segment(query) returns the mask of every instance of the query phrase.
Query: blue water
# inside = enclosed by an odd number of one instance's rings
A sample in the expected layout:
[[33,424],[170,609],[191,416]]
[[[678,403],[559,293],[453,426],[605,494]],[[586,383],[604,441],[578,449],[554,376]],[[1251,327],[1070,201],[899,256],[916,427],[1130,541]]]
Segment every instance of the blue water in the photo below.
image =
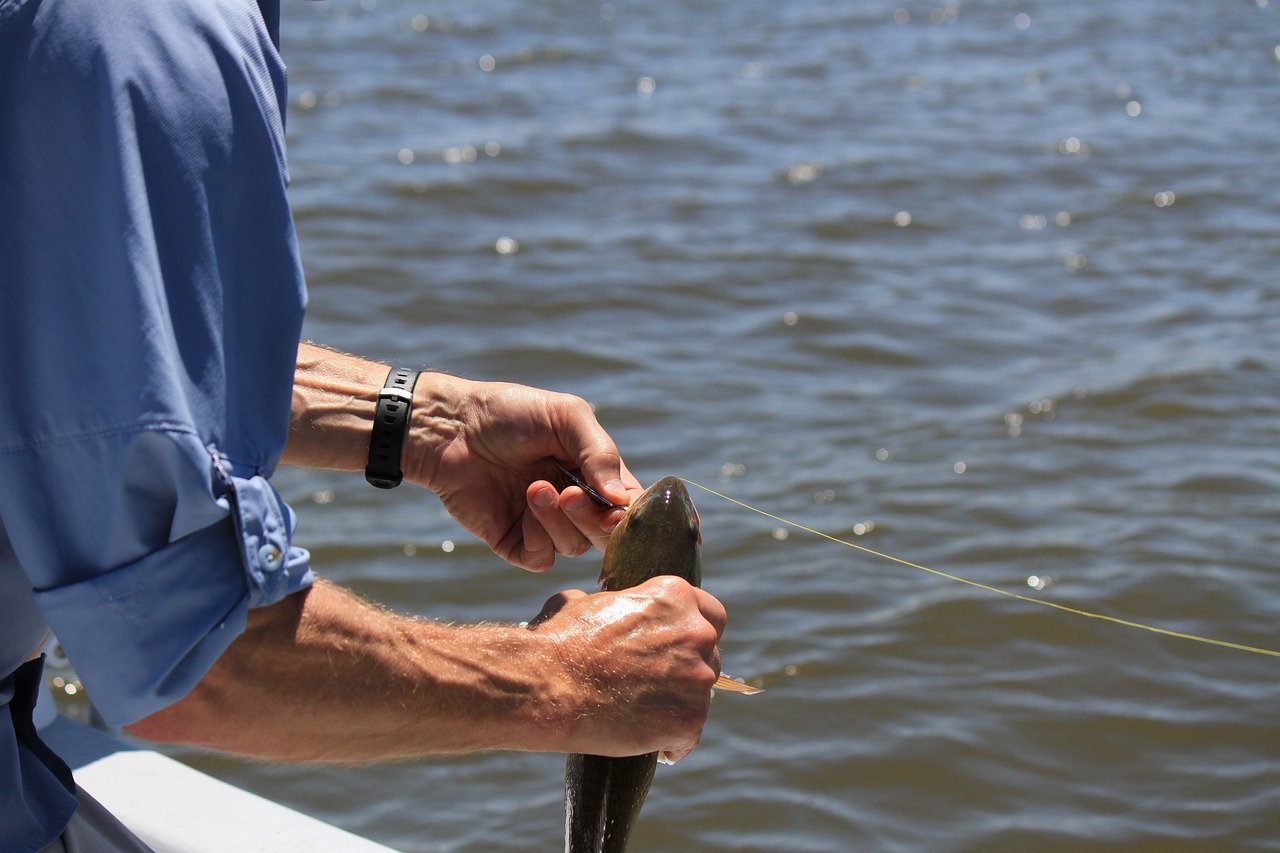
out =
[[[290,67],[292,193],[311,290],[308,336],[349,351],[570,391],[590,399],[642,481],[674,472],[842,539],[1021,595],[1232,642],[1280,650],[1280,284],[1280,3],[1252,0],[905,3],[822,0],[602,4],[575,0],[294,3],[285,3],[284,52]],[[702,747],[676,768],[661,768],[633,844],[634,851],[1280,851],[1280,660],[1074,616],[993,594],[835,544],[695,490],[704,525],[706,586],[729,607],[725,669],[768,688],[760,697],[717,696]],[[593,584],[598,557],[565,561],[546,577],[519,573],[465,537],[427,494],[375,493],[355,478],[284,471],[280,479],[321,573],[401,610],[453,621],[527,619],[554,590]],[[198,766],[405,851],[549,850],[560,846],[560,757],[494,754],[372,769],[271,768],[191,755]]]

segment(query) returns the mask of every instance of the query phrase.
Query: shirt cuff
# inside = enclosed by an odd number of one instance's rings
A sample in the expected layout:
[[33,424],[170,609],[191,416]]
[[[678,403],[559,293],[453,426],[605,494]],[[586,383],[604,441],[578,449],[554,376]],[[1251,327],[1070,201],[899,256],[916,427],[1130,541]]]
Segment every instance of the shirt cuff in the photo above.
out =
[[226,498],[231,514],[129,564],[84,581],[36,593],[37,602],[75,666],[96,706],[108,724],[125,726],[180,700],[193,688],[244,628],[248,609],[272,604],[312,583],[308,551],[290,545],[294,519],[292,511],[263,477],[229,478],[231,489]]
[[238,536],[240,561],[248,582],[249,608],[256,608],[273,604],[312,582],[309,551],[290,545],[297,519],[292,509],[263,476],[228,477],[231,492],[229,498]]

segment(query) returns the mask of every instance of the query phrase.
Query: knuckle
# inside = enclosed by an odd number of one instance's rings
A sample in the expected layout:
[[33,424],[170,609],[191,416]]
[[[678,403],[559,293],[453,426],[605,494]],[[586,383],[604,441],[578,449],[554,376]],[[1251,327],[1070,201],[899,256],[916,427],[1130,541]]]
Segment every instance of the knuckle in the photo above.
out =
[[586,400],[577,395],[561,392],[547,392],[552,405],[560,407],[572,416],[578,416],[584,414],[594,414],[591,406]]
[[583,541],[578,541],[562,549],[560,552],[566,556],[573,557],[580,556],[588,551],[590,547],[590,543]]
[[676,598],[689,594],[693,587],[684,579],[674,575],[660,575],[650,581],[653,591],[658,594]]

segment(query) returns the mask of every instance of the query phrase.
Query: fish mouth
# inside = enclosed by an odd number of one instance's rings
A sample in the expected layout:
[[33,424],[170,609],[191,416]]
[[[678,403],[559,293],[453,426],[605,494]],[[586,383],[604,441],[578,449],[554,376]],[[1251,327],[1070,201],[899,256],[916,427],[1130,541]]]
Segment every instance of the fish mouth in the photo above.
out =
[[687,488],[682,480],[675,476],[665,476],[653,484],[647,489],[633,502],[633,507],[650,503],[660,503],[664,505],[681,504],[692,508],[693,504]]
[[671,522],[683,515],[687,517],[691,525],[697,532],[697,544],[702,545],[700,517],[684,482],[679,476],[668,475],[655,482],[631,503],[627,515],[661,517]]

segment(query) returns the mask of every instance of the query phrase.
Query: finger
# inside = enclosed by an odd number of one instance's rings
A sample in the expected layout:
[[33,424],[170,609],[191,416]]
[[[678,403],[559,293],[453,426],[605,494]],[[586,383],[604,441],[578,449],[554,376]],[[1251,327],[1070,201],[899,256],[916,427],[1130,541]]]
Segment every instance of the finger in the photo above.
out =
[[607,498],[575,474],[562,466],[557,461],[556,465],[560,472],[566,479],[570,481],[570,485],[576,486],[586,493],[586,495],[603,508],[610,508],[615,505]]
[[673,765],[688,755],[691,750],[685,749],[683,750],[660,750],[658,756],[658,761],[663,764],[668,765]]
[[562,445],[569,463],[568,467],[577,469],[585,482],[616,506],[625,507],[641,489],[640,484],[624,464],[615,444],[597,420],[589,405],[579,398],[570,398],[571,403],[565,423],[566,428],[561,434]]
[[633,497],[643,491],[642,487],[626,466],[610,441],[608,447],[580,456],[579,467],[586,482],[600,493],[617,507],[625,507],[629,505]]
[[[689,754],[700,742],[702,729],[700,725],[694,735],[691,743],[687,742],[683,744],[670,746],[659,751],[659,760],[666,764],[675,764]],[[710,691],[708,691],[706,707],[710,707]]]
[[574,485],[561,492],[558,505],[567,521],[588,541],[589,545],[603,552],[610,540],[612,531],[625,515],[625,509],[618,507],[603,509],[583,491]]
[[727,623],[727,612],[723,604],[709,593],[699,588],[693,588],[699,609],[703,616],[716,630],[717,638],[722,637]]
[[538,481],[528,486],[527,495],[530,511],[526,518],[526,527],[536,526],[549,543],[553,560],[556,553],[568,556],[577,556],[583,554],[592,546],[592,542],[577,525],[560,507],[561,496],[550,482]]
[[[507,560],[517,566],[533,572],[544,572],[553,565],[556,553],[553,539],[531,509],[535,504],[548,499],[534,493],[538,484],[534,483],[527,492],[526,499],[530,509],[520,515],[518,536],[514,528],[507,534],[506,552],[499,551],[505,555]],[[551,489],[550,502],[555,503],[554,489]]]
[[539,613],[525,625],[530,629],[534,629],[552,618],[571,602],[586,597],[586,593],[580,590],[571,589],[560,592],[548,599]]

